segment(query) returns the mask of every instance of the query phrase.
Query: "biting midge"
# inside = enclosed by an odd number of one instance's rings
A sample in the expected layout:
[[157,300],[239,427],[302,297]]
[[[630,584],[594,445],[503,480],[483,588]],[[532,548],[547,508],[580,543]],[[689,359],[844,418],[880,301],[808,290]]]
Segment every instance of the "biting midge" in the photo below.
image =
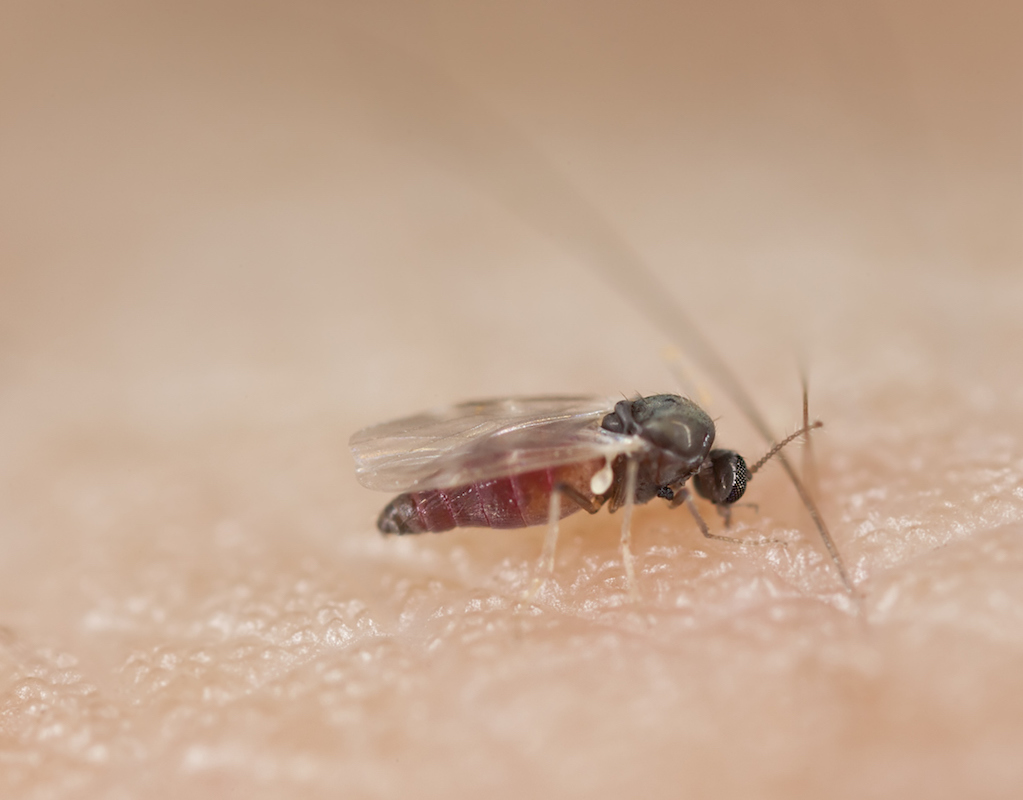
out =
[[[612,513],[628,503],[643,504],[655,498],[666,499],[673,508],[688,502],[704,534],[712,537],[689,498],[688,481],[697,494],[724,511],[742,497],[748,483],[763,460],[751,471],[742,456],[733,450],[713,449],[715,426],[708,414],[691,400],[671,393],[620,401],[598,421],[591,410],[573,414],[563,408],[580,398],[548,398],[496,401],[459,406],[460,412],[444,412],[389,424],[383,434],[420,434],[443,418],[453,417],[463,429],[461,437],[445,430],[451,448],[431,451],[413,490],[398,495],[382,512],[377,522],[381,532],[399,534],[446,531],[456,527],[520,528],[550,522],[551,496],[556,492],[571,502],[559,504],[557,519],[582,509],[594,514],[606,504]],[[374,437],[374,428],[352,438],[357,460],[372,462],[372,455],[363,454]],[[629,463],[636,471],[632,498],[627,493]],[[364,471],[373,470],[375,478],[389,466],[365,463]],[[494,427],[478,426],[482,419],[499,423]],[[799,431],[772,451],[771,456],[783,445],[805,431]],[[564,451],[570,450],[579,457],[565,460]],[[493,455],[493,468],[487,469],[487,454]],[[505,419],[499,419],[497,409],[506,409]],[[531,406],[534,416],[518,411]],[[516,463],[529,464],[529,468],[515,469]]]

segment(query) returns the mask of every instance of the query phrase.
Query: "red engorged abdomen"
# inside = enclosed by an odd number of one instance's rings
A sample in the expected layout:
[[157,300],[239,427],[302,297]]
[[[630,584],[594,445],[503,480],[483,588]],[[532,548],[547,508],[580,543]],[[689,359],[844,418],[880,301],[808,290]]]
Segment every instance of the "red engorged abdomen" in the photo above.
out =
[[[478,482],[464,486],[407,493],[397,497],[385,508],[378,521],[378,527],[385,533],[441,532],[457,527],[516,528],[545,524],[548,520],[551,494],[555,485],[566,484],[591,497],[590,478],[605,465],[602,458]],[[575,502],[562,498],[561,517],[567,516],[580,508]]]

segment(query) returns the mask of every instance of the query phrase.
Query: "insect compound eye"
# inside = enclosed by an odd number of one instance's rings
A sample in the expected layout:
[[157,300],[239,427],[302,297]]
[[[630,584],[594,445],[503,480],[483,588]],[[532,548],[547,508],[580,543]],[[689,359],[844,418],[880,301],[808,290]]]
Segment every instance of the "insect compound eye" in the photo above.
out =
[[737,453],[733,452],[734,460],[732,467],[734,476],[731,491],[723,504],[732,504],[739,500],[743,495],[746,489],[747,484],[751,477],[744,459]]
[[744,459],[736,451],[718,449],[709,452],[710,468],[699,471],[694,478],[694,487],[699,495],[717,505],[729,505],[739,500],[744,494],[750,475]]

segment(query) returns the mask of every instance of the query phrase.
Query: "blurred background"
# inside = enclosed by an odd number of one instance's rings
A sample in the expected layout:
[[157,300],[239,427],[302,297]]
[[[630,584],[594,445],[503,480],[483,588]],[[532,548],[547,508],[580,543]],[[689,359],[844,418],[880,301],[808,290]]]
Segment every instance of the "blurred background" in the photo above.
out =
[[[501,8],[472,3],[288,4],[5,4],[3,72],[3,356],[8,379],[24,370],[109,370],[109,382],[78,384],[77,392],[130,413],[165,403],[167,386],[188,372],[204,409],[233,393],[309,379],[302,396],[381,407],[383,415],[472,393],[643,389],[659,358],[641,318],[595,277],[594,256],[570,236],[575,214],[549,186],[569,186],[647,262],[709,333],[737,352],[774,337],[782,359],[793,343],[773,330],[781,318],[801,342],[840,327],[826,301],[832,289],[863,289],[881,311],[940,303],[949,323],[963,313],[955,296],[932,298],[950,271],[967,271],[987,298],[1017,273],[1023,248],[1017,3],[832,4],[717,4],[538,4]],[[509,360],[499,354],[538,325],[545,351]],[[434,397],[414,396],[423,384],[445,387]]]
[[[1019,776],[1009,765],[1018,743],[1019,562],[1023,309],[1023,7],[1019,2],[518,2],[301,2],[47,3],[0,3],[0,696],[5,712],[0,765],[10,795],[201,790],[279,793],[445,796],[445,764],[462,752],[462,787],[510,796],[528,788],[687,790],[791,797],[956,792],[990,779],[988,796],[1008,796]],[[718,562],[662,557],[676,533],[665,533],[647,566],[659,576],[648,619],[664,613],[661,650],[609,671],[617,687],[574,683],[585,659],[530,685],[538,661],[515,662],[507,643],[530,653],[531,636],[495,635],[490,657],[458,647],[441,669],[424,643],[432,622],[484,604],[471,592],[534,560],[542,532],[511,540],[457,534],[395,550],[371,530],[383,498],[356,486],[346,444],[356,428],[437,405],[481,396],[574,392],[624,394],[678,389],[664,356],[690,346],[658,329],[645,299],[675,302],[722,351],[778,431],[799,424],[798,357],[808,362],[814,411],[827,421],[821,491],[840,545],[884,642],[805,649],[807,632],[844,630],[842,621],[793,623],[794,656],[729,658],[727,636],[673,659],[683,632],[755,609],[776,633],[775,598],[834,593],[834,576],[811,541],[802,556],[728,573]],[[357,681],[391,676],[382,694],[303,694],[325,659],[362,661],[352,643],[365,631],[423,637]],[[551,638],[634,629],[625,613],[587,629],[582,620],[613,603],[595,578],[593,593],[567,596]],[[763,447],[709,377],[692,374],[726,444],[751,453]],[[763,478],[760,513],[798,524],[779,478]],[[508,727],[481,737],[466,720],[475,704]],[[761,698],[757,664],[796,664]],[[459,670],[471,654],[485,688],[466,700]],[[593,545],[616,577],[613,524]],[[679,700],[667,675],[708,690]],[[942,635],[901,636],[923,618]],[[322,614],[346,602],[338,634]],[[803,696],[808,674],[825,676],[814,696]],[[394,587],[422,587],[416,606]],[[562,733],[540,748],[536,730]],[[514,677],[538,690],[516,695]]]

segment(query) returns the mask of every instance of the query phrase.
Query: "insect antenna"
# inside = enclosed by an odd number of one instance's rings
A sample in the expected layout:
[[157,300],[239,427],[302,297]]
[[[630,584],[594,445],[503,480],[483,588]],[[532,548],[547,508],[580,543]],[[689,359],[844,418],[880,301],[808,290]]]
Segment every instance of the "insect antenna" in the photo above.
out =
[[806,435],[809,441],[809,431],[823,426],[823,422],[817,420],[810,424],[806,424],[799,430],[791,434],[771,447],[769,451],[751,467],[747,468],[751,477],[779,452],[783,448],[797,438]]

